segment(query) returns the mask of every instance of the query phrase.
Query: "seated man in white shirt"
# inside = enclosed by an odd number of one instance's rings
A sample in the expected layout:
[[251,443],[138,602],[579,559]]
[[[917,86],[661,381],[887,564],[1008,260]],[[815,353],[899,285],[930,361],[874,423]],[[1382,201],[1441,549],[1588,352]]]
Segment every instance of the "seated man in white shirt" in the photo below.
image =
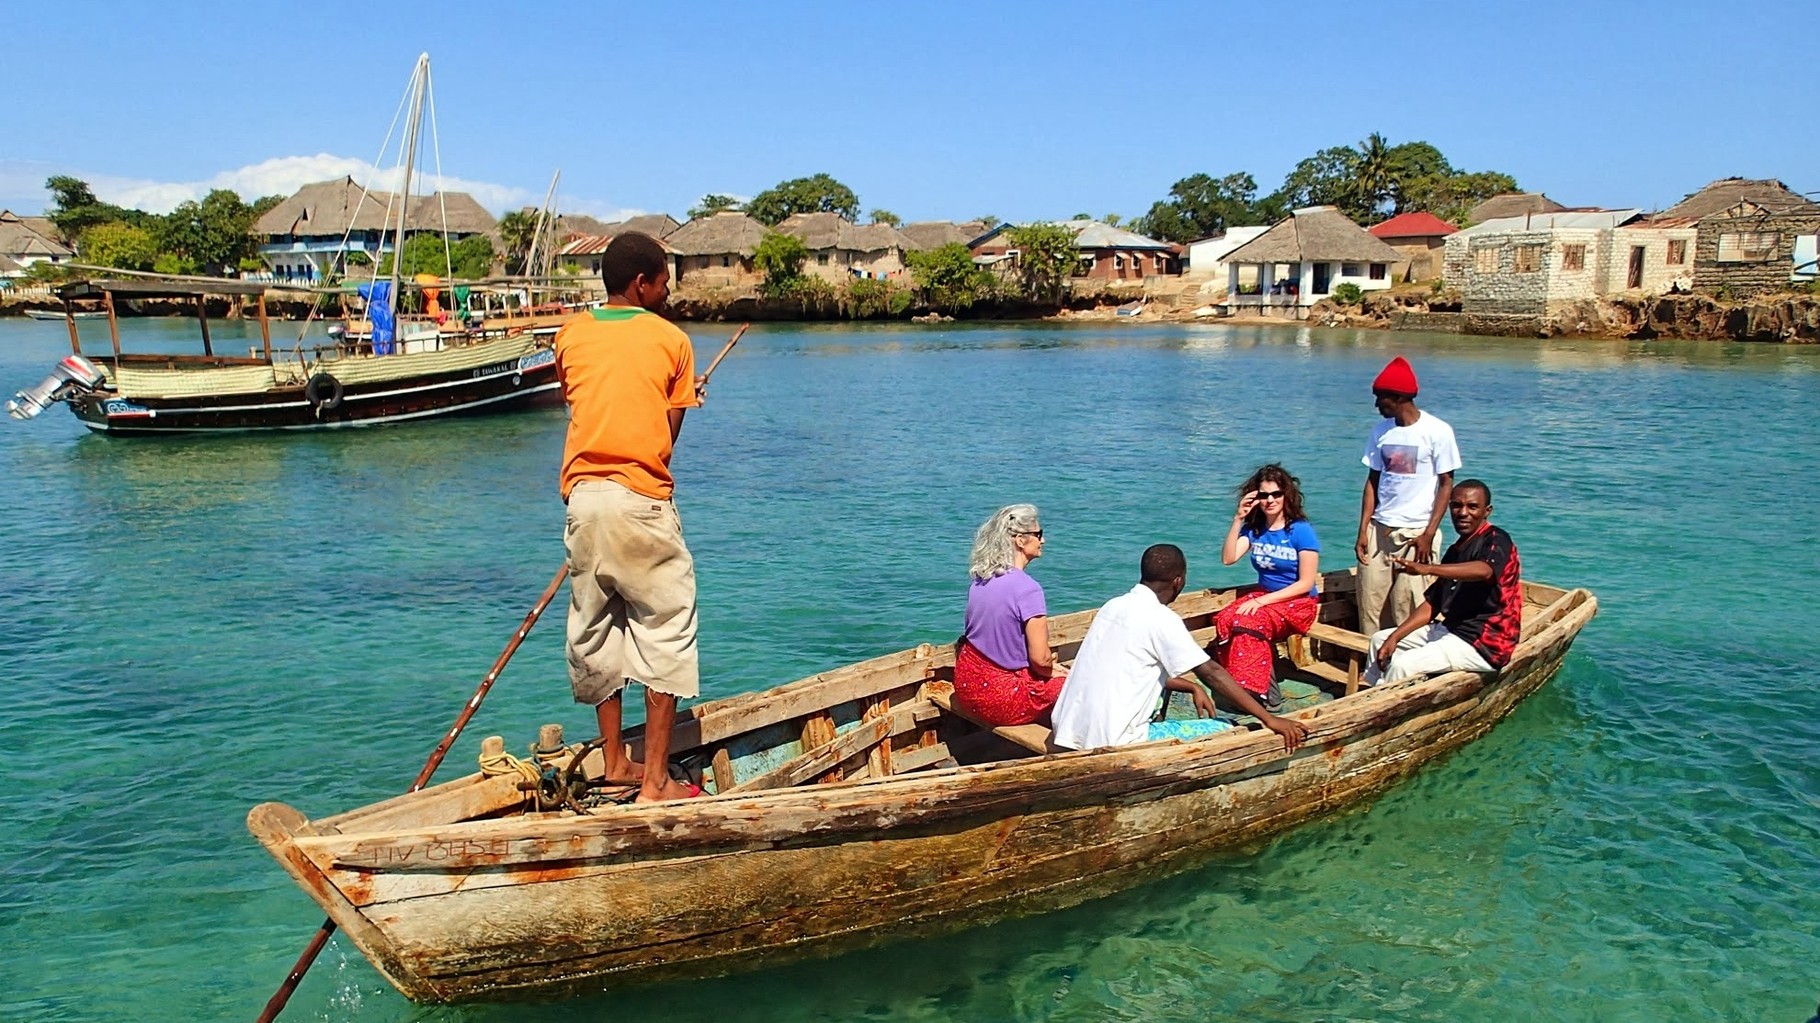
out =
[[1285,749],[1295,751],[1308,733],[1301,723],[1272,715],[1198,646],[1182,619],[1168,608],[1185,588],[1186,558],[1175,545],[1159,544],[1146,549],[1140,563],[1141,582],[1130,591],[1106,603],[1095,616],[1053,710],[1052,744],[1063,749],[1087,749],[1146,741],[1149,720],[1164,689],[1192,692],[1197,708],[1210,715],[1212,707],[1204,691],[1179,677],[1191,672],[1213,691],[1284,738]]

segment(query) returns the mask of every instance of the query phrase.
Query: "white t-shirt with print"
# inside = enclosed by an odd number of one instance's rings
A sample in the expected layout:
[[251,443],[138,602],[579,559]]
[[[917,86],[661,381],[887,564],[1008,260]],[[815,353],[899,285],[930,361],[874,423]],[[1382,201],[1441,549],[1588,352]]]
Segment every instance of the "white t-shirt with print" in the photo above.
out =
[[1431,520],[1439,474],[1459,470],[1461,461],[1454,434],[1448,423],[1429,413],[1420,412],[1416,422],[1404,427],[1393,418],[1382,419],[1374,428],[1362,459],[1366,467],[1380,472],[1374,520],[1390,528],[1424,528]]
[[1141,584],[1105,604],[1094,618],[1066,678],[1052,714],[1054,745],[1071,749],[1086,749],[1145,741],[1149,721],[1165,682],[1208,661],[1208,653],[1195,643],[1183,620],[1160,601],[1152,590]]

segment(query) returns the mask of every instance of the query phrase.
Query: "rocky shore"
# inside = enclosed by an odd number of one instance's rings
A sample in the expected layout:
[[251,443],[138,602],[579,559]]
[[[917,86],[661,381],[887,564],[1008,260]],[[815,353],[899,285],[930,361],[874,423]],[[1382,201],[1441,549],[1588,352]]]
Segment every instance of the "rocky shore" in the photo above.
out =
[[[1582,301],[1544,314],[1523,315],[1465,312],[1456,293],[1411,287],[1365,294],[1357,306],[1343,306],[1329,300],[1314,305],[1307,320],[1195,316],[1195,311],[1218,299],[1185,282],[1171,282],[1158,289],[1073,294],[1058,304],[998,301],[960,310],[936,310],[916,303],[894,320],[928,324],[965,320],[1086,320],[1134,323],[1185,322],[1407,330],[1514,337],[1580,337],[1634,340],[1675,339],[1786,343],[1820,343],[1820,294],[1767,294],[1748,301],[1726,301],[1698,294],[1627,296]],[[680,322],[784,322],[849,320],[837,309],[817,308],[797,299],[767,299],[749,291],[680,292],[672,297],[670,315]],[[27,309],[62,310],[55,298],[44,293],[0,294],[0,316],[22,316]],[[194,308],[187,300],[141,300],[122,315],[193,315]],[[310,314],[309,301],[272,295],[267,298],[268,314],[273,320],[301,320]],[[208,314],[214,319],[251,315],[250,309],[222,299],[209,301]]]
[[1512,337],[1581,337],[1638,340],[1673,339],[1784,343],[1820,343],[1820,294],[1768,294],[1744,301],[1727,301],[1700,294],[1618,296],[1581,301],[1537,315],[1495,314],[1462,311],[1457,295],[1409,290],[1368,293],[1358,306],[1347,307],[1328,301],[1315,305],[1307,322],[1330,326],[1416,330]]

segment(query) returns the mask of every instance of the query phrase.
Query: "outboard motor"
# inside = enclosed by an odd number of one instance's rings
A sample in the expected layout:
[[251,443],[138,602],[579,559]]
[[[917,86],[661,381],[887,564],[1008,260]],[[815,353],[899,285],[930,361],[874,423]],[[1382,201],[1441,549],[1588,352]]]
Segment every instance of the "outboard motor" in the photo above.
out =
[[104,373],[91,361],[80,355],[70,355],[61,360],[51,374],[34,387],[17,392],[13,399],[6,403],[6,410],[12,418],[23,420],[35,417],[52,404],[67,399],[73,391],[91,392],[100,387],[106,380]]

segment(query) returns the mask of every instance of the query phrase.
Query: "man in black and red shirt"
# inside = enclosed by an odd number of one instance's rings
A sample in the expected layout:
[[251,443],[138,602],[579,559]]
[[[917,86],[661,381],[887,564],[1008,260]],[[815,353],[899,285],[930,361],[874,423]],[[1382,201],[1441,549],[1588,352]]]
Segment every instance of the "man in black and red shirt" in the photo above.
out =
[[1421,604],[1397,627],[1372,634],[1365,681],[1368,685],[1454,670],[1492,672],[1506,666],[1519,639],[1523,605],[1518,550],[1508,533],[1488,521],[1492,507],[1489,486],[1476,479],[1455,484],[1448,505],[1453,525],[1459,536],[1437,565],[1394,559],[1400,571],[1434,577]]

